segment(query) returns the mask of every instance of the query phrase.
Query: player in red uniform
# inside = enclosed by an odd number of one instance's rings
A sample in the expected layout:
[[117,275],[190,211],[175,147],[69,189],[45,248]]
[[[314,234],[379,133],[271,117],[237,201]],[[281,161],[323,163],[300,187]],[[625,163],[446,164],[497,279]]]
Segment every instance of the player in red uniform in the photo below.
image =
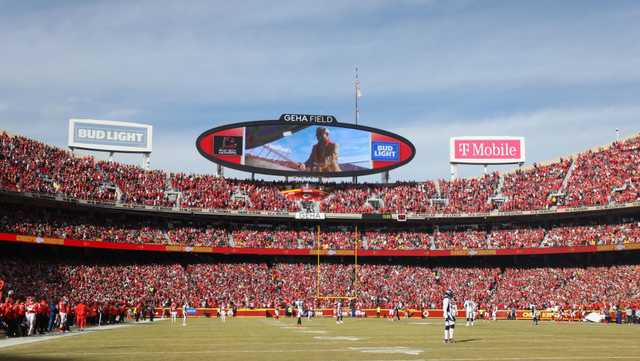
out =
[[7,336],[11,337],[15,336],[19,336],[19,326],[17,320],[17,307],[14,303],[13,299],[10,297],[6,297],[5,301],[3,305],[3,320],[7,325]]
[[83,331],[86,325],[87,310],[87,306],[82,302],[81,302],[76,305],[75,309],[76,315],[76,323],[78,327],[81,331]]
[[171,324],[173,324],[177,322],[177,304],[174,300],[174,302],[172,302],[170,306]]

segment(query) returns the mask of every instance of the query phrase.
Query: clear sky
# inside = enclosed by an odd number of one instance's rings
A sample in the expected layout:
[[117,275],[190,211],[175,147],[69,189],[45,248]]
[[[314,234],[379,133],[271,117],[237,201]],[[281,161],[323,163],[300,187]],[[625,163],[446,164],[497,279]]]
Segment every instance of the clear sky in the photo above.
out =
[[[347,1],[0,1],[0,128],[64,147],[69,117],[132,121],[154,124],[154,150],[151,167],[175,171],[210,173],[216,168],[195,151],[194,140],[202,131],[229,122],[276,118],[283,113],[333,114],[342,122],[354,121],[354,66],[359,66],[362,91],[360,123],[393,131],[415,142],[418,156],[408,165],[392,172],[392,180],[449,178],[448,137],[472,135],[526,136],[528,163],[553,159],[614,140],[616,127],[624,137],[640,132],[640,1],[433,1]],[[466,167],[462,175],[479,175],[480,168]],[[137,157],[117,156],[120,161],[140,163]],[[227,171],[228,176],[244,177],[243,172]]]

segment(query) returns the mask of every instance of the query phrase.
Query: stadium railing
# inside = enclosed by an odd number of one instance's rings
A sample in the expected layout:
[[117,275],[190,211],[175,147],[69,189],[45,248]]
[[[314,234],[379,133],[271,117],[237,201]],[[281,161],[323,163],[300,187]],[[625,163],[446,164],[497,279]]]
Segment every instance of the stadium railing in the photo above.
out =
[[[618,210],[629,210],[640,208],[640,201],[621,204],[611,204],[599,206],[592,206],[524,211],[495,211],[484,213],[467,213],[455,214],[433,213],[396,213],[374,214],[352,213],[322,213],[325,219],[350,220],[358,220],[363,219],[385,221],[399,221],[399,217],[410,221],[417,220],[423,220],[486,219],[509,217],[552,216],[557,214],[570,215],[590,214],[603,211]],[[132,209],[153,212],[184,214],[194,214],[218,216],[283,218],[296,219],[297,212],[273,211],[256,211],[225,209],[193,208],[153,206],[136,204],[118,204],[112,202],[78,199],[58,194],[48,194],[28,192],[17,192],[6,190],[0,190],[0,196],[22,197],[47,200],[118,209]]]

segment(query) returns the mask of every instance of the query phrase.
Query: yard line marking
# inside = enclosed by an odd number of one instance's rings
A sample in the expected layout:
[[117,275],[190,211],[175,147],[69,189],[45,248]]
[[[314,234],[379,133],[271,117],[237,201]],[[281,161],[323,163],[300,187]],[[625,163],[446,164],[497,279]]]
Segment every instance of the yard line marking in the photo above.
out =
[[[56,355],[65,356],[74,356],[78,355],[91,356],[110,356],[136,355],[155,354],[217,354],[240,353],[295,353],[324,352],[331,353],[348,351],[348,349],[342,349],[331,348],[327,349],[303,349],[281,350],[201,350],[179,351],[141,351],[111,352],[105,351],[92,353],[83,351],[73,352],[56,352]],[[482,357],[478,358],[441,358],[429,359],[429,361],[521,361],[546,360],[598,360],[602,359],[609,360],[637,360],[637,356],[568,356],[552,356],[548,357],[496,357],[486,358]],[[407,351],[405,352],[390,352],[394,347],[390,347],[388,351],[380,350],[368,353],[403,353],[413,355],[416,353],[406,353],[416,351],[423,352],[422,350],[412,349],[401,347],[395,347],[399,351]],[[357,348],[349,347],[353,351],[357,351],[366,352],[367,349],[373,350],[377,347],[365,348]],[[39,351],[38,352],[26,353],[23,355],[40,355]],[[425,361],[421,359],[416,360],[405,360],[408,361]]]
[[362,353],[373,353],[392,354],[397,353],[411,355],[418,355],[424,351],[424,350],[405,347],[399,346],[395,346],[391,347],[349,347],[350,350],[358,351]]
[[[74,352],[56,352],[56,355],[94,355],[107,356],[111,355],[115,356],[128,355],[159,354],[194,354],[237,353],[290,353],[325,352],[342,352],[347,351],[344,349],[296,349],[292,350],[219,350],[163,351],[137,351],[119,352],[115,353],[103,351],[104,352],[86,352],[82,351]],[[637,356],[577,356],[573,357],[569,356],[552,356],[548,357],[509,357],[503,358],[497,357],[483,358],[439,358],[429,359],[429,361],[489,361],[493,360],[500,361],[521,361],[544,360],[595,360],[602,359],[613,360],[622,359],[626,360],[629,359],[638,360]],[[26,353],[23,355],[40,355],[39,351],[38,352]]]
[[[326,348],[328,349],[310,349],[277,350],[209,350],[172,351],[138,351],[116,352],[110,352],[106,351],[98,352],[72,351],[60,352],[56,352],[56,356],[73,356],[77,355],[102,356],[143,355],[148,354],[208,354],[225,353],[223,354],[232,353],[298,353],[321,352],[330,352],[332,353],[350,351],[346,349]],[[30,352],[21,354],[22,355],[42,356],[40,352]]]
[[335,341],[358,341],[363,339],[363,338],[352,336],[315,336],[314,339],[322,340]]

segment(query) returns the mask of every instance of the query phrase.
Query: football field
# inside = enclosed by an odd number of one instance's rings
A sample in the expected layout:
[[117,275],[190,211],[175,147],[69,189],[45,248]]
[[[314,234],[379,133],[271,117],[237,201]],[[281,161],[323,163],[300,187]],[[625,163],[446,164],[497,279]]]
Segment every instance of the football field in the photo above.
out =
[[640,327],[636,325],[612,325],[546,322],[534,327],[529,321],[480,321],[473,327],[465,327],[464,323],[456,325],[456,344],[443,344],[442,320],[431,319],[425,320],[413,319],[394,322],[384,319],[345,319],[344,324],[338,325],[331,319],[304,320],[302,328],[297,328],[294,319],[279,320],[255,318],[228,319],[226,324],[217,319],[190,319],[186,327],[166,321],[126,326],[112,329],[86,332],[73,332],[74,336],[60,337],[32,343],[0,348],[0,360],[33,360],[37,361],[58,360],[133,360],[137,361],[182,360],[302,360],[323,361],[346,360],[439,360],[474,361],[508,360],[519,361],[548,360],[640,360]]

